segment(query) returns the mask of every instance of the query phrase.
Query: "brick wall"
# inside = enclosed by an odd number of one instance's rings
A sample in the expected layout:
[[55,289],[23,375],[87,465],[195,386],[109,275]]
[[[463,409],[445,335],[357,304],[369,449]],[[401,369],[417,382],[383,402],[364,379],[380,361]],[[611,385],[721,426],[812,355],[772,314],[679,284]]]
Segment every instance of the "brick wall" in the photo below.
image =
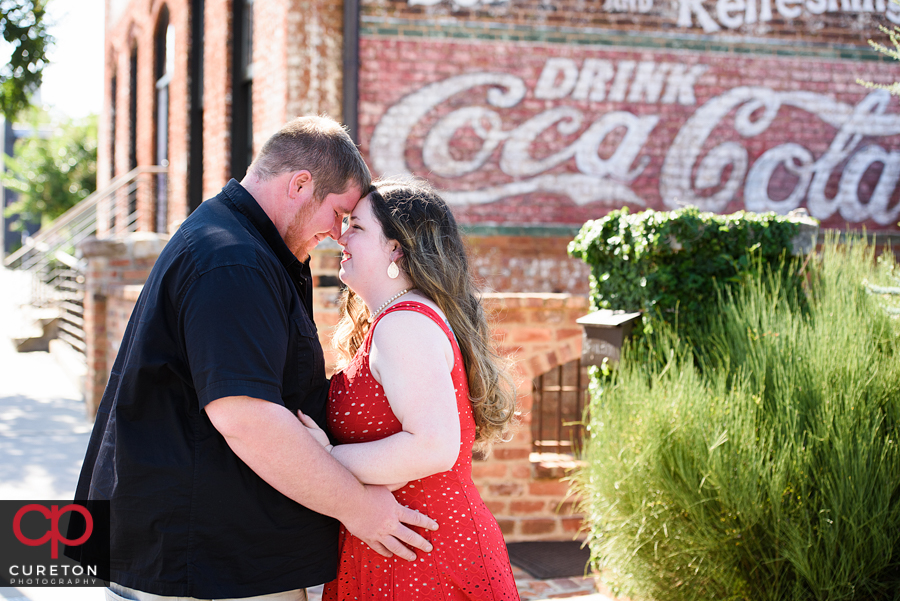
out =
[[[190,157],[190,57],[201,54],[191,46],[190,0],[122,0],[108,5],[105,47],[105,93],[104,114],[100,121],[100,145],[98,151],[98,188],[104,188],[116,177],[126,174],[132,167],[130,155],[132,123],[130,107],[132,97],[136,97],[136,159],[138,167],[157,164],[156,42],[155,37],[161,11],[166,7],[174,35],[173,74],[169,85],[168,126],[168,176],[165,226],[158,228],[154,192],[144,184],[138,197],[138,230],[172,232],[189,212],[188,188]],[[343,16],[342,3],[331,0],[304,3],[299,0],[254,0],[253,65],[253,145],[257,151],[267,138],[288,120],[305,113],[326,113],[341,120]],[[202,189],[203,199],[214,196],[231,177],[232,120],[233,0],[205,0],[203,64],[202,130],[203,134]],[[131,89],[131,49],[137,49],[136,89]],[[98,233],[101,237],[120,233],[121,229],[109,230],[108,218],[100,220]],[[116,77],[116,95],[112,98],[112,77]],[[110,207],[101,207],[101,213],[108,214]],[[115,125],[110,115],[115,107]],[[119,198],[120,204],[127,203],[127,198]]]
[[85,277],[84,329],[86,340],[86,353],[87,365],[84,396],[88,415],[93,416],[97,410],[117,352],[140,289],[146,280],[169,236],[150,233],[136,233],[124,237],[103,239],[90,238],[82,242],[78,249],[88,265]]
[[[444,188],[462,224],[527,225],[578,225],[618,207],[666,209],[692,203],[716,212],[806,209],[830,227],[865,227],[870,231],[896,231],[900,210],[900,122],[895,100],[857,85],[857,77],[885,83],[900,79],[900,66],[869,49],[866,40],[880,35],[875,25],[900,22],[900,10],[889,0],[609,0],[556,2],[473,0],[364,0],[361,5],[359,128],[362,148],[376,173],[415,172]],[[130,98],[137,97],[137,163],[145,166],[155,163],[155,35],[162,9],[168,10],[175,40],[169,107],[169,170],[167,220],[162,229],[170,231],[186,216],[189,156],[189,57],[199,53],[191,48],[189,0],[118,0],[109,4],[106,43],[106,108],[101,124],[100,187],[130,169]],[[343,4],[335,1],[259,0],[255,1],[253,138],[256,148],[280,124],[299,113],[324,112],[342,118]],[[232,0],[205,1],[203,112],[203,194],[209,198],[231,175]],[[153,194],[139,196],[139,229],[157,228]],[[137,49],[136,89],[131,90],[131,49]],[[116,98],[110,97],[112,76],[117,80]],[[554,282],[541,289],[561,289]],[[109,120],[115,104],[115,127]]]
[[486,461],[476,461],[473,466],[473,478],[489,508],[498,520],[507,541],[544,540],[565,540],[574,537],[581,524],[582,516],[574,511],[575,498],[570,496],[568,483],[560,480],[575,464],[570,457],[532,454],[531,420],[532,412],[532,380],[552,369],[580,357],[582,330],[575,320],[589,312],[587,296],[546,293],[494,293],[485,295],[484,302],[491,321],[493,336],[501,353],[512,358],[515,362],[521,424],[511,441],[496,446]]
[[205,0],[204,29],[203,133],[203,199],[210,198],[217,194],[230,177],[231,169],[230,155],[231,139],[232,97],[231,91],[232,81],[232,0]]
[[542,235],[533,228],[521,231],[510,228],[483,228],[472,228],[466,239],[472,271],[484,289],[499,292],[565,292],[577,295],[587,295],[589,290],[589,267],[582,261],[568,256],[567,247],[577,232],[575,228],[555,228]]

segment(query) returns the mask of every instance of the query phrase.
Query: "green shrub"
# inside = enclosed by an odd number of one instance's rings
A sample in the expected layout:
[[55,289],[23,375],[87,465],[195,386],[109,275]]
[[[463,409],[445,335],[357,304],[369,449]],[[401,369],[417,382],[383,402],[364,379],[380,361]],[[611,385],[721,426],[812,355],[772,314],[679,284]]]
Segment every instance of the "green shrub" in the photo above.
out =
[[821,258],[811,262],[806,309],[801,312],[797,295],[769,272],[720,297],[709,320],[687,345],[666,325],[625,351],[622,361],[592,398],[586,456],[587,466],[574,476],[591,526],[589,538],[593,559],[615,589],[637,600],[880,600],[900,597],[900,326],[867,290],[866,283],[896,285],[891,258],[875,262],[872,248],[857,240],[841,246],[833,239],[826,241]]
[[783,263],[801,229],[797,221],[771,213],[759,214],[741,212],[730,215],[702,213],[694,206],[669,212],[645,211],[631,215],[626,208],[612,212],[602,219],[587,222],[569,246],[569,254],[582,259],[591,266],[591,297],[594,308],[645,312],[644,326],[650,325],[654,316],[678,325],[680,331],[688,331],[696,325],[719,290],[741,281],[755,270],[751,254],[765,264]]

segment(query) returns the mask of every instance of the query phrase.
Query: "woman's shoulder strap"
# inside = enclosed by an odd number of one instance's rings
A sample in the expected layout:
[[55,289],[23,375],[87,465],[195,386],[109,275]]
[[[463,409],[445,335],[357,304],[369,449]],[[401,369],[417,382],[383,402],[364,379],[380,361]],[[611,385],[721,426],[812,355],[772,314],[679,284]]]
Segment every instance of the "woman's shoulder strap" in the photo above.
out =
[[426,304],[419,301],[402,301],[384,310],[381,314],[377,316],[370,329],[371,332],[381,319],[386,315],[393,312],[402,311],[411,311],[420,313],[432,319],[444,332],[451,341],[454,346],[456,346],[455,335],[447,322],[443,319],[441,315],[431,307]]

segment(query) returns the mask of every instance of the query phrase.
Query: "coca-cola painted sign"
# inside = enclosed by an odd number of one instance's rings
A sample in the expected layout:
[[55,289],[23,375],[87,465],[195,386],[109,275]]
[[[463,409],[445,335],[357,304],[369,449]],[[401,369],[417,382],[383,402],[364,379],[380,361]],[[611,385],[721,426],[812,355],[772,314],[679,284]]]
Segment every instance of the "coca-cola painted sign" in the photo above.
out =
[[[463,222],[519,223],[580,223],[616,207],[671,209],[689,204],[718,213],[739,210],[788,212],[801,206],[827,224],[866,224],[878,229],[894,229],[900,217],[900,114],[896,101],[883,91],[870,91],[855,83],[858,77],[873,78],[869,63],[804,59],[744,58],[716,54],[611,51],[570,47],[556,56],[553,47],[518,45],[511,51],[490,53],[491,64],[479,69],[465,63],[453,75],[454,57],[485,53],[485,46],[439,42],[412,43],[422,57],[447,57],[430,81],[423,81],[424,65],[407,66],[413,73],[391,75],[389,88],[363,61],[361,107],[367,114],[361,131],[371,164],[378,174],[416,173],[438,184]],[[380,67],[389,67],[393,57],[408,54],[404,41],[376,50]],[[900,78],[898,69],[877,65],[881,79]]]
[[[677,0],[673,16],[670,2],[657,2],[657,13],[675,17],[676,26],[684,28],[699,27],[708,33],[728,29],[737,29],[758,23],[764,24],[777,19],[815,19],[824,13],[865,14],[883,14],[891,23],[900,24],[900,5],[890,0],[717,0],[713,2],[700,0]],[[603,9],[608,12],[649,13],[654,12],[654,0],[603,0]],[[431,6],[446,3],[458,8],[474,8],[502,4],[507,0],[407,0],[410,6],[422,5]]]

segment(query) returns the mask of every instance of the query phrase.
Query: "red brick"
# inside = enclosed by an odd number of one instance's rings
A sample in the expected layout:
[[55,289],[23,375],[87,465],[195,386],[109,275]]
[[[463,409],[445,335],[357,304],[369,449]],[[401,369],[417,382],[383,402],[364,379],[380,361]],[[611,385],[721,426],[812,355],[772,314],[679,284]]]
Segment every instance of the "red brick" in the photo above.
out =
[[569,492],[569,483],[557,480],[545,481],[536,481],[530,482],[528,488],[529,494],[537,496],[552,496],[563,497]]
[[528,458],[530,454],[530,450],[526,448],[507,448],[502,447],[493,449],[493,456],[498,460],[509,460],[524,459]]
[[538,518],[536,519],[532,519],[522,520],[520,523],[520,529],[523,534],[548,534],[554,532],[557,527],[557,520],[551,519]]
[[555,339],[554,330],[547,328],[539,328],[534,327],[530,328],[518,328],[511,330],[509,341],[513,343],[522,344],[533,342],[549,342]]
[[512,496],[521,496],[524,492],[525,487],[522,484],[507,482],[505,483],[499,483],[489,484],[487,488],[491,496],[509,497]]
[[519,500],[510,502],[510,512],[513,514],[533,514],[543,512],[546,508],[546,503],[543,501]]
[[555,330],[556,340],[563,340],[569,338],[580,338],[584,331],[580,328],[566,328],[562,327]]
[[517,465],[511,468],[511,477],[518,479],[527,479],[531,477],[531,469],[530,465]]
[[487,462],[474,462],[472,468],[472,475],[473,479],[492,478],[501,478],[507,474],[507,467],[505,464],[495,461],[489,461]]
[[498,518],[497,522],[502,534],[505,536],[515,534],[516,526],[516,521],[509,519]]

